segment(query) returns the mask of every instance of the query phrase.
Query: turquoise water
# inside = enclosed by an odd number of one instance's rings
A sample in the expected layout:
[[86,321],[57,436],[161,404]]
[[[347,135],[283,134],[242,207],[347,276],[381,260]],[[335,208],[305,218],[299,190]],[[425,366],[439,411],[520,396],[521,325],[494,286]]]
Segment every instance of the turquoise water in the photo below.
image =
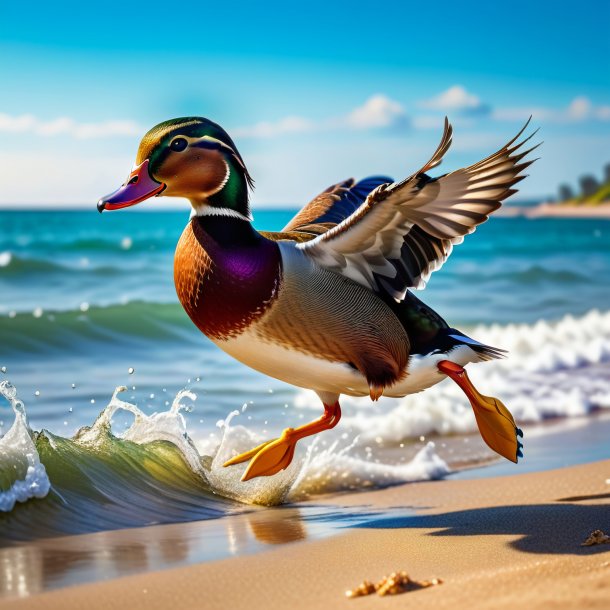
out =
[[[6,538],[21,538],[214,517],[236,510],[236,501],[272,504],[316,494],[443,476],[453,465],[489,458],[484,446],[462,443],[461,438],[475,431],[474,419],[461,393],[447,381],[417,396],[379,402],[345,399],[342,424],[309,447],[304,443],[291,471],[249,485],[239,484],[239,471],[220,468],[221,457],[237,447],[243,450],[284,428],[319,416],[318,402],[307,393],[261,375],[232,360],[199,333],[178,304],[173,287],[173,252],[189,212],[24,212],[0,211],[0,366],[24,403],[31,430],[45,432],[33,435],[37,452],[50,480],[50,492],[44,499],[18,504],[3,521]],[[467,238],[418,296],[438,310],[451,324],[512,353],[506,361],[477,366],[471,374],[484,393],[499,395],[523,425],[555,417],[585,416],[610,406],[610,222],[597,220],[494,218]],[[0,438],[0,496],[12,483],[12,470],[25,472],[24,455],[14,457]],[[293,211],[259,211],[254,220],[258,229],[279,230],[292,217]],[[15,415],[0,402],[0,437],[15,425]],[[129,405],[105,410],[117,385],[127,388],[117,396]],[[177,393],[185,387],[198,396],[182,399],[183,408],[169,409]],[[435,438],[435,449],[426,443]]]

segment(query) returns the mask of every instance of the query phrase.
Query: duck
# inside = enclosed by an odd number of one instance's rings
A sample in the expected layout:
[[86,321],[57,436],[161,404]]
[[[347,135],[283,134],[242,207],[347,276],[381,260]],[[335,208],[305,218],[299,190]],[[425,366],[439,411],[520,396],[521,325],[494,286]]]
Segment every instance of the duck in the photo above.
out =
[[221,126],[204,117],[182,117],[159,123],[141,139],[133,168],[121,187],[98,201],[98,211],[120,210],[162,195],[189,199],[192,214],[177,244],[174,260],[174,280],[178,299],[195,326],[219,348],[256,371],[317,394],[324,410],[319,418],[302,426],[285,429],[280,436],[230,458],[224,467],[247,463],[241,480],[274,475],[290,465],[298,441],[335,427],[341,419],[340,395],[369,396],[374,402],[383,396],[401,397],[422,391],[450,377],[461,389],[472,406],[481,437],[492,450],[516,464],[522,455],[521,432],[508,408],[497,398],[481,394],[469,378],[465,365],[505,357],[505,350],[481,343],[453,327],[415,295],[450,256],[451,250],[513,195],[531,162],[527,156],[538,146],[524,147],[534,134],[523,136],[529,122],[506,145],[477,163],[433,178],[428,172],[439,165],[452,144],[453,128],[446,117],[440,143],[424,166],[399,182],[383,176],[344,180],[327,188],[302,208],[280,232],[267,232],[255,230],[249,203],[254,181],[233,140]]

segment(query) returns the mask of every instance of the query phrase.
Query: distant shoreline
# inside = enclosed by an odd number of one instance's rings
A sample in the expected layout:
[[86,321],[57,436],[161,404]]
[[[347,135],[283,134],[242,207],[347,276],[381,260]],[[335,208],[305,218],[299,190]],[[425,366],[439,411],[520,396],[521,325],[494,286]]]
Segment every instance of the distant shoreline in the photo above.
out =
[[542,203],[532,207],[506,207],[499,210],[501,216],[508,217],[523,217],[532,219],[553,217],[556,218],[567,218],[610,219],[610,203],[599,204],[594,206],[582,205],[567,205],[552,203]]
[[[610,219],[610,202],[596,205],[574,205],[551,203],[542,203],[535,205],[505,205],[494,213],[494,217],[514,218],[516,217],[532,219],[543,218],[563,218]],[[52,207],[4,207],[0,205],[0,214],[5,213],[13,214],[18,213],[77,213],[88,212],[97,215],[97,210],[92,207],[70,206]],[[132,208],[125,213],[145,214],[152,213],[183,213],[188,215],[188,208],[165,207],[161,208]],[[254,210],[254,214],[271,212],[275,213],[295,214],[299,211],[299,207],[284,207],[262,206]]]

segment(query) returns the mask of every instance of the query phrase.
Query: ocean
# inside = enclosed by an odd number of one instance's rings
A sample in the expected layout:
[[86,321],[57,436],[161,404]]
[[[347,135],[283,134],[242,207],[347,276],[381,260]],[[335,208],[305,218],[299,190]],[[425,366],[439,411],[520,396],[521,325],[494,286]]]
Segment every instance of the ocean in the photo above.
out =
[[[173,252],[189,213],[126,211],[101,215],[93,211],[0,211],[0,393],[0,477],[0,542],[162,523],[210,519],[244,510],[252,504],[272,505],[339,492],[439,477],[488,462],[493,457],[479,439],[470,405],[450,379],[423,393],[401,399],[342,399],[344,417],[337,429],[300,444],[294,463],[277,476],[240,483],[241,467],[223,469],[221,463],[235,450],[246,450],[285,428],[318,418],[321,408],[315,395],[254,372],[221,352],[194,327],[177,301],[173,284]],[[610,221],[497,217],[466,238],[418,295],[453,325],[481,341],[510,351],[506,359],[469,367],[470,375],[483,393],[500,397],[526,432],[524,465],[527,469],[528,430],[544,435],[545,421],[592,419],[610,410]],[[261,210],[254,215],[257,229],[278,230],[295,214],[295,210]]]

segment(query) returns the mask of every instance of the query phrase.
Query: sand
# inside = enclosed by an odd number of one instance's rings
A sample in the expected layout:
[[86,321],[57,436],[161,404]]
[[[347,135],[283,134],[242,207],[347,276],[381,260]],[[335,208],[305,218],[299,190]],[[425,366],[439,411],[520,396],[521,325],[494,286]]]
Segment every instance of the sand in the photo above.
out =
[[[0,603],[2,609],[72,608],[101,609],[261,609],[276,610],[307,608],[361,610],[371,608],[488,608],[496,610],[522,608],[610,608],[610,544],[588,547],[580,546],[593,529],[610,530],[610,460],[552,471],[474,480],[447,480],[406,485],[388,489],[316,500],[316,504],[394,508],[387,520],[375,522],[323,540],[296,542],[257,554],[73,587]],[[344,592],[366,579],[378,580],[387,573],[404,570],[417,579],[442,578],[443,585],[390,597],[371,596],[347,600]]]

